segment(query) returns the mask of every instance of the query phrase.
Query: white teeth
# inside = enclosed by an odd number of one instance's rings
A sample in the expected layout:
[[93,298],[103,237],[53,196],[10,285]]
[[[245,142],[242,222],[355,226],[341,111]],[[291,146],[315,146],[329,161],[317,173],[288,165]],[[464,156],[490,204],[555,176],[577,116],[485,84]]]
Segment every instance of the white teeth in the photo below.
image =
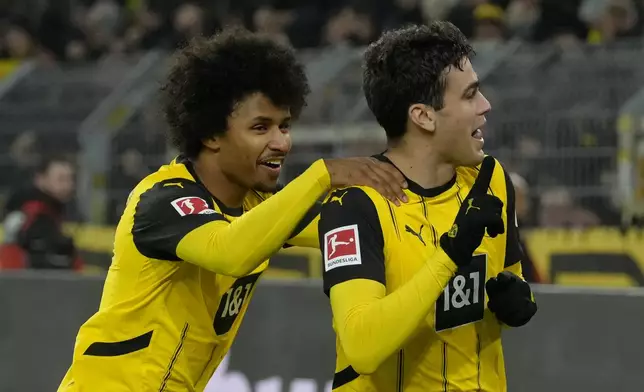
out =
[[276,169],[280,168],[282,164],[282,160],[276,159],[272,159],[274,160],[269,160],[262,162],[262,165],[264,165],[271,168]]

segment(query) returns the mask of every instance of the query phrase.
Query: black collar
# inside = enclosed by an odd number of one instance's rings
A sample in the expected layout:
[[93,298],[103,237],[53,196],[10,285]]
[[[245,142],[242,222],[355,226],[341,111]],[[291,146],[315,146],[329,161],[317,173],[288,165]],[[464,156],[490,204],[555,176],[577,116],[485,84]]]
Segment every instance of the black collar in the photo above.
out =
[[[404,176],[408,183],[408,190],[420,196],[427,197],[435,197],[450,189],[454,185],[456,181],[456,173],[450,181],[440,186],[431,188],[424,188],[417,183]],[[383,151],[383,153],[371,156],[382,162],[386,162],[394,166],[400,171],[400,170],[390,159],[385,156]]]
[[243,207],[228,207],[222,202],[208,191],[208,190],[199,178],[194,169],[193,162],[188,158],[184,156],[180,155],[176,158],[176,163],[184,165],[193,178],[197,184],[203,188],[213,199],[223,214],[227,215],[237,217],[241,216],[244,212]]

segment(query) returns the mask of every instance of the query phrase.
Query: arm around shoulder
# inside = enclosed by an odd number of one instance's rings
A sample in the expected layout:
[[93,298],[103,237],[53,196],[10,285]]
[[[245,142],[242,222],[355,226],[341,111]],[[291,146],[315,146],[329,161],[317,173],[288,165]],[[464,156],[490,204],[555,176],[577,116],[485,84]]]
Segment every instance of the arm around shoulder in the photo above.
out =
[[[164,260],[185,261],[224,275],[237,277],[247,275],[260,265],[282,246],[305,213],[329,187],[328,173],[323,162],[319,161],[288,185],[278,194],[231,222],[215,211],[212,197],[201,187],[191,181],[181,180],[181,186],[170,186],[175,180],[158,183],[142,194],[136,208],[132,232],[135,244],[141,253],[151,258]],[[183,203],[184,212],[174,204]],[[191,203],[192,209],[186,205],[184,199]]]

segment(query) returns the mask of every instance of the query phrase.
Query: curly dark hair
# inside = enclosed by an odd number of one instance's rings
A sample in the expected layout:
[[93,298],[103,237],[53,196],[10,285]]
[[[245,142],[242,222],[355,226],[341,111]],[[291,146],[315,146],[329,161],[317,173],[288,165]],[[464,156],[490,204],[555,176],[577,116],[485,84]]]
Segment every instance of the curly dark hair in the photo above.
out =
[[427,26],[410,26],[384,33],[378,40],[370,45],[364,54],[363,75],[363,90],[369,107],[379,123],[384,129],[389,140],[398,140],[405,134],[409,106],[418,103],[426,104],[439,111],[443,106],[443,99],[446,86],[446,71],[450,65],[462,70],[463,60],[474,55],[473,49],[461,31],[451,23],[443,21],[433,21]]
[[202,141],[227,131],[227,119],[234,109],[236,104],[251,94],[259,92],[267,96],[276,106],[290,108],[292,118],[296,118],[306,104],[306,97],[309,92],[308,82],[302,65],[298,62],[292,49],[267,38],[239,28],[233,28],[220,32],[209,38],[199,38],[192,41],[184,48],[178,51],[175,62],[161,90],[162,107],[167,121],[170,126],[170,138],[172,143],[183,154],[191,158],[197,157],[202,148]]

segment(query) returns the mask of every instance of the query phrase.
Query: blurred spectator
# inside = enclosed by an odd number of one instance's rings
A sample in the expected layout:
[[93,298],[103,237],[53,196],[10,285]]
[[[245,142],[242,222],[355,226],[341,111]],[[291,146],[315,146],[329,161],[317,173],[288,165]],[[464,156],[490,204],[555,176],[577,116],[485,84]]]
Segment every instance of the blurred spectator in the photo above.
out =
[[457,3],[450,11],[447,15],[447,19],[455,25],[469,38],[471,38],[474,32],[474,27],[475,23],[474,18],[474,11],[477,6],[487,3],[487,0],[463,0]]
[[131,189],[150,172],[150,168],[145,166],[143,156],[138,150],[130,148],[128,149],[121,155],[119,163],[123,174],[125,184],[124,188]]
[[588,35],[588,42],[596,44],[605,43],[609,43],[617,39],[637,36],[642,32],[637,25],[641,25],[638,20],[639,18],[638,11],[632,0],[609,0],[599,16],[590,21],[592,25]]
[[[520,229],[525,221],[529,220],[529,216],[531,212],[531,207],[530,203],[529,190],[526,180],[517,173],[510,173],[510,177],[513,183],[515,191],[515,207],[517,223]],[[525,258],[521,261],[524,278],[529,282],[543,282],[538,272],[530,255],[530,251],[522,237],[520,237],[520,242],[523,248]]]
[[3,179],[9,184],[16,184],[23,185],[24,180],[31,178],[40,160],[40,154],[38,148],[38,138],[35,132],[31,131],[24,131],[17,135],[10,144],[8,153],[10,170],[3,173]]
[[[15,252],[15,248],[22,250],[23,267],[38,269],[81,269],[81,261],[76,255],[73,240],[63,234],[62,228],[65,206],[72,198],[75,190],[74,173],[74,168],[71,162],[62,157],[53,157],[43,161],[37,170],[32,184],[26,188],[16,190],[10,197],[5,206],[4,221],[4,243],[2,247],[0,266],[10,264],[16,267],[17,258],[19,254]],[[13,248],[13,252],[6,251]]]
[[540,16],[541,11],[540,9],[538,0],[512,0],[508,6],[506,13],[506,23],[510,33],[515,36],[523,38],[527,38],[531,37],[534,27]]
[[410,23],[420,24],[429,19],[449,19],[469,37],[481,43],[500,43],[512,37],[538,41],[554,40],[565,50],[577,48],[581,42],[607,43],[619,38],[641,35],[644,30],[644,0],[360,0],[238,0],[234,2],[211,2],[200,0],[80,0],[73,2],[51,2],[41,17],[21,18],[9,14],[3,33],[1,51],[4,57],[24,58],[37,57],[43,52],[60,61],[80,61],[96,59],[112,53],[130,53],[157,48],[171,50],[195,36],[209,34],[226,25],[241,24],[299,48],[344,44],[366,45],[382,31]]
[[150,50],[156,48],[171,49],[174,44],[172,37],[172,32],[168,22],[168,18],[164,17],[161,12],[151,7],[145,2],[142,6],[133,11],[131,25],[125,31],[120,41],[113,46],[113,50],[120,52],[133,52],[139,49],[146,50]]
[[193,38],[205,34],[205,14],[203,9],[198,5],[191,3],[186,3],[179,6],[174,13],[172,24],[174,31],[174,36],[173,43],[175,47],[183,46],[186,42]]
[[34,57],[40,54],[38,46],[34,39],[33,35],[27,21],[21,18],[11,21],[4,33],[3,52],[2,57],[11,59],[22,60]]
[[579,206],[575,203],[573,198],[568,189],[563,187],[557,187],[544,193],[541,198],[541,208],[539,220],[539,226],[546,227],[588,228],[600,224],[600,220],[594,213]]
[[136,148],[126,148],[118,158],[118,166],[111,173],[111,177],[109,183],[113,198],[113,202],[111,204],[108,218],[112,221],[117,222],[121,215],[125,207],[125,203],[128,195],[138,182],[151,172],[153,169],[145,165],[145,161],[143,155]]
[[67,3],[52,3],[48,9],[44,12],[39,26],[37,35],[44,49],[48,51],[52,57],[58,60],[65,61],[65,60],[74,62],[86,60],[88,56],[88,49],[83,31],[72,22],[69,8],[64,6]]
[[447,19],[448,15],[453,7],[462,0],[421,0],[421,5],[425,19],[438,19],[440,20]]
[[588,33],[588,27],[578,16],[580,3],[584,0],[568,0],[564,1],[558,0],[540,0],[541,6],[540,17],[535,25],[532,39],[538,42],[549,40],[558,35],[571,35],[585,40]]
[[81,25],[84,32],[90,58],[98,58],[112,50],[112,46],[116,40],[121,28],[123,20],[122,10],[117,2],[113,0],[97,0],[83,13],[81,13],[83,19]]
[[474,10],[474,28],[472,37],[472,41],[481,44],[494,44],[503,43],[506,39],[505,12],[500,6],[491,4],[480,4]]
[[253,23],[255,31],[265,34],[277,41],[286,44],[290,44],[289,35],[288,37],[287,30],[290,25],[294,22],[296,15],[294,10],[288,8],[284,9],[277,8],[270,6],[262,6],[253,13]]
[[406,24],[424,24],[423,10],[421,0],[393,0],[392,9],[387,12],[382,26],[383,30],[393,29]]
[[348,5],[337,10],[329,19],[324,29],[324,43],[331,45],[347,44],[352,45],[366,45],[372,41],[376,36],[378,32],[376,29],[374,18],[369,12],[369,6],[357,4],[355,5]]

